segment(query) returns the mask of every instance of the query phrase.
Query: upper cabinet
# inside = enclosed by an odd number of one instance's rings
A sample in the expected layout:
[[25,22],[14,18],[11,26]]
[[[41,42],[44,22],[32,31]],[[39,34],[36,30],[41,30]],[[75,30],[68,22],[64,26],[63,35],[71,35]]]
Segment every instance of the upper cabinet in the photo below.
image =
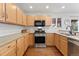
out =
[[35,20],[42,20],[42,16],[35,16]]
[[34,16],[27,16],[28,24],[28,26],[34,26],[34,22],[35,18]]
[[45,20],[45,24],[46,26],[50,26],[52,23],[52,18],[48,16],[27,16],[28,20],[27,18],[28,22],[28,26],[34,26],[34,21],[37,20]]
[[52,22],[51,17],[47,16],[27,16],[24,14],[23,14],[22,10],[15,5],[11,3],[5,3],[7,4],[0,3],[0,22],[8,23],[13,24],[21,25],[26,26],[34,26],[34,21],[37,20],[45,20],[45,25],[47,26],[51,25]]
[[22,25],[23,21],[21,20],[23,20],[23,16],[22,12],[18,7],[17,10],[17,24]]
[[6,6],[6,22],[8,23],[12,23],[16,24],[16,6],[10,3],[7,3]]
[[5,22],[5,4],[4,3],[0,3],[0,22]]
[[45,23],[46,21],[46,26],[50,26],[52,23],[52,18],[48,16],[46,16]]
[[46,26],[50,26],[52,23],[52,18],[48,16],[35,16],[35,20],[45,20],[45,24]]
[[27,15],[23,14],[23,25],[27,26],[26,16]]

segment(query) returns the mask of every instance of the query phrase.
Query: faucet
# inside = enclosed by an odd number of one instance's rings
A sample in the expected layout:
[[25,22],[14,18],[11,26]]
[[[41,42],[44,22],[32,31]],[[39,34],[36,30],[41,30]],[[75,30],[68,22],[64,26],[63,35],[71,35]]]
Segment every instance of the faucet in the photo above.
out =
[[73,34],[72,26],[68,26],[67,25],[66,30],[69,28],[70,28],[69,32],[72,36]]

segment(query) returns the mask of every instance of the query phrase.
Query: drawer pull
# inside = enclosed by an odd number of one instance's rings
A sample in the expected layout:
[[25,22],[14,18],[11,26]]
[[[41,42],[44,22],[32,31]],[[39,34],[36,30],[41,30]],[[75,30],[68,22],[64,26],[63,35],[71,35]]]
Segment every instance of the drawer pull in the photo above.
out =
[[10,46],[7,47],[10,48]]

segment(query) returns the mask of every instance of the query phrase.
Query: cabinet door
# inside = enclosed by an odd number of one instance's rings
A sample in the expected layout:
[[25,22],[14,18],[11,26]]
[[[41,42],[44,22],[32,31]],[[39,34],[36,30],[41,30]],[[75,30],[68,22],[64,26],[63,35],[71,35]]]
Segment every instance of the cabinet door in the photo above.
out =
[[41,16],[41,20],[45,20],[46,22],[46,16]]
[[29,35],[29,46],[34,46],[34,35],[35,34],[31,33]]
[[27,26],[26,16],[23,14],[23,25]]
[[34,16],[27,16],[28,18],[28,26],[34,26]]
[[67,56],[68,54],[68,42],[66,37],[62,36],[60,36],[60,51],[61,51],[63,55]]
[[44,16],[35,16],[35,20],[44,20],[43,17]]
[[24,50],[24,37],[21,37],[21,38],[17,40],[17,56],[23,56],[25,48]]
[[34,19],[36,20],[40,20],[39,16],[35,16]]
[[60,35],[56,34],[55,35],[55,44],[58,50],[59,49],[60,51]]
[[24,35],[25,39],[24,43],[25,41],[25,46],[24,44],[25,48],[25,52],[26,51],[29,45],[28,41],[29,43],[28,39],[29,41],[29,35],[28,37],[29,34],[28,33]]
[[5,22],[5,4],[1,3],[0,4],[0,22]]
[[52,33],[47,33],[46,36],[46,45],[49,46],[54,46],[54,34]]
[[23,25],[23,21],[21,20],[23,20],[23,16],[22,12],[18,7],[17,9],[17,24],[22,25]]
[[46,26],[50,26],[52,23],[52,18],[48,16],[47,16],[45,20],[46,20]]
[[12,23],[16,24],[16,6],[10,3],[6,3],[6,22],[8,23]]
[[44,16],[37,16],[38,19],[36,20],[45,20],[41,18]]
[[13,41],[1,47],[0,48],[0,56],[16,56],[16,41]]

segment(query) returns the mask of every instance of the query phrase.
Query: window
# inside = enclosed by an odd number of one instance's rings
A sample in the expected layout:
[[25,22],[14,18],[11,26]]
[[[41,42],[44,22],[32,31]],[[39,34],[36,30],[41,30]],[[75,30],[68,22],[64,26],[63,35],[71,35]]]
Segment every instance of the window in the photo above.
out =
[[58,27],[61,27],[61,18],[52,18],[52,24],[53,24]]
[[78,20],[71,20],[71,24],[73,32],[74,31],[78,31]]
[[61,27],[61,18],[57,18],[57,27]]
[[52,25],[53,23],[56,27],[56,18],[53,18],[52,21]]

